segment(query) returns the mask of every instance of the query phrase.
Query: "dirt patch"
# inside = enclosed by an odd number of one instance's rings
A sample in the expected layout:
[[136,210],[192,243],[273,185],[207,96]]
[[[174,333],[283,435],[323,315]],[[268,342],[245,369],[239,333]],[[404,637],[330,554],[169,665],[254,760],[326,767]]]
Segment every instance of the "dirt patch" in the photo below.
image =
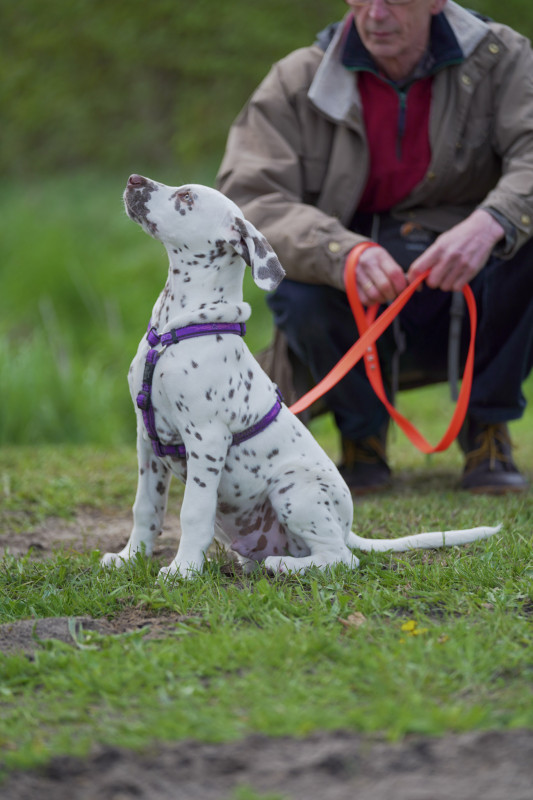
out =
[[[132,522],[131,512],[81,510],[71,522],[57,517],[52,517],[25,533],[15,533],[8,528],[6,532],[0,533],[0,560],[5,553],[18,557],[29,555],[30,559],[41,560],[48,558],[59,552],[74,553],[85,553],[95,550],[116,552],[123,548],[129,538]],[[140,607],[126,607],[110,620],[87,617],[64,617],[20,620],[0,625],[0,653],[10,653],[21,652],[30,655],[48,640],[56,639],[72,645],[83,639],[83,632],[92,631],[105,635],[129,633],[143,629],[145,638],[155,638],[166,635],[176,625],[189,618],[163,609],[155,615]],[[176,554],[181,530],[178,515],[167,514],[162,532],[155,543],[153,556],[168,564]],[[239,572],[239,565],[228,555],[227,570],[236,576]]]
[[[81,510],[73,521],[52,517],[25,533],[15,533],[9,530],[0,534],[0,559],[6,552],[16,557],[29,555],[30,559],[43,560],[59,552],[74,553],[85,553],[94,550],[116,552],[123,548],[129,538],[132,522],[131,512]],[[87,617],[64,617],[20,620],[0,625],[0,653],[22,652],[30,655],[50,639],[55,639],[74,645],[83,639],[83,631],[95,631],[103,635],[128,633],[144,629],[145,638],[155,638],[166,635],[174,626],[188,618],[164,609],[154,615],[142,607],[126,607],[110,620]],[[153,556],[168,564],[175,555],[179,543],[180,525],[178,515],[167,514],[162,532],[155,544]],[[234,574],[238,574],[239,568],[228,554],[227,569]]]
[[46,645],[47,640],[58,640],[73,646],[83,643],[85,632],[96,632],[102,635],[113,635],[143,631],[144,637],[152,639],[166,636],[181,622],[189,621],[192,616],[185,616],[163,609],[156,615],[151,615],[141,607],[126,608],[111,619],[94,619],[90,617],[60,617],[18,620],[0,625],[0,653],[9,654],[20,652],[30,656],[38,649]]
[[[52,517],[22,533],[15,533],[6,522],[3,526],[4,532],[0,533],[0,558],[7,552],[18,557],[28,554],[35,559],[45,559],[60,551],[83,553],[98,549],[102,552],[117,552],[127,543],[132,525],[132,511],[102,511],[91,509],[79,510],[74,520],[67,520],[56,517]],[[162,532],[156,543],[153,556],[170,561],[176,553],[180,532],[179,519],[177,515],[167,514]]]
[[[132,523],[131,512],[103,512],[92,510],[83,510],[71,521],[53,517],[24,533],[5,532],[0,534],[0,558],[7,552],[16,557],[29,555],[31,559],[40,560],[52,557],[56,552],[85,553],[94,550],[117,552],[127,543]],[[111,620],[86,617],[64,617],[20,620],[0,625],[0,653],[23,652],[29,656],[51,638],[73,645],[83,640],[83,631],[94,631],[103,635],[128,633],[144,629],[146,638],[155,638],[166,635],[177,624],[187,618],[164,609],[154,615],[141,607],[126,607]],[[180,528],[178,516],[167,514],[163,530],[154,547],[154,557],[169,563],[175,555],[179,540]]]
[[471,733],[439,739],[415,738],[393,745],[344,732],[318,734],[302,740],[280,739],[252,736],[238,742],[216,745],[188,741],[163,745],[149,752],[137,753],[107,747],[101,748],[88,758],[56,758],[42,771],[13,773],[1,788],[2,800],[28,800],[35,797],[46,800],[126,800],[131,797],[152,800],[220,800],[234,797],[237,786],[248,786],[260,793],[276,793],[292,800],[455,800],[530,800],[533,775],[533,731]]

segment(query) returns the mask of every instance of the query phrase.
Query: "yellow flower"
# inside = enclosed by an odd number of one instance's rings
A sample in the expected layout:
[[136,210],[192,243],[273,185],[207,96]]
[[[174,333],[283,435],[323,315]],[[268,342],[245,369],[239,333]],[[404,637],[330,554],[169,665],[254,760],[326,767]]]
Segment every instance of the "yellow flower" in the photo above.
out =
[[402,624],[401,630],[405,632],[410,636],[416,636],[424,634],[430,630],[427,628],[422,628],[418,627],[417,621],[411,619]]

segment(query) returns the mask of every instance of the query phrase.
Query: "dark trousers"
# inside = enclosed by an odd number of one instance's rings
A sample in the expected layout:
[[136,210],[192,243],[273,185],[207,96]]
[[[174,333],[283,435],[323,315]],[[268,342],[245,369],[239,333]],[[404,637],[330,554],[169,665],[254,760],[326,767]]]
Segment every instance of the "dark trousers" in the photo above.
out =
[[[504,261],[492,258],[471,283],[478,310],[478,319],[473,384],[468,413],[482,423],[507,422],[521,417],[526,404],[521,387],[533,364],[533,241],[529,241],[512,260]],[[345,293],[330,287],[284,280],[268,301],[276,326],[285,333],[291,350],[309,369],[316,383],[326,375],[359,336]],[[404,365],[433,375],[439,371],[446,375],[451,295],[425,286],[416,293],[399,315],[401,328],[405,336],[405,351],[400,360],[400,374]],[[344,438],[355,440],[376,433],[388,416],[387,411],[372,389],[361,362],[324,397]],[[390,372],[391,359],[396,347],[390,327],[377,343],[384,377]],[[462,357],[463,365],[469,339],[468,313],[462,325]]]

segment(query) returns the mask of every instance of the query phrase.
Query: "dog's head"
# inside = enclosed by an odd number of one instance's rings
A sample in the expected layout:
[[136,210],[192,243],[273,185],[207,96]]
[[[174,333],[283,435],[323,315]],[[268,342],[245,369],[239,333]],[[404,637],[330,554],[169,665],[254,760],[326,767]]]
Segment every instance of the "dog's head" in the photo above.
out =
[[244,219],[241,211],[232,201],[216,190],[202,185],[192,184],[176,187],[170,187],[145,177],[134,174],[130,176],[123,196],[127,214],[149,234],[164,244],[170,251],[185,248],[193,254],[215,252],[214,258],[225,251],[233,250],[251,267],[254,280],[259,287],[267,291],[275,289],[281,281],[285,273],[276,255],[267,240],[251,223]]

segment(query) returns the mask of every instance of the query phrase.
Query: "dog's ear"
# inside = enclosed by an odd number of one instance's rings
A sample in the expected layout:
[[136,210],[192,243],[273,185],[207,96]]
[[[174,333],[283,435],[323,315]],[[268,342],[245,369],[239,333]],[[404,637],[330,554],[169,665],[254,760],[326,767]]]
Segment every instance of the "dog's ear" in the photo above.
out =
[[280,263],[274,251],[264,236],[249,222],[239,217],[235,217],[232,226],[232,236],[229,241],[236,251],[252,269],[252,275],[255,282],[262,290],[269,291],[274,290],[285,276],[285,272]]

